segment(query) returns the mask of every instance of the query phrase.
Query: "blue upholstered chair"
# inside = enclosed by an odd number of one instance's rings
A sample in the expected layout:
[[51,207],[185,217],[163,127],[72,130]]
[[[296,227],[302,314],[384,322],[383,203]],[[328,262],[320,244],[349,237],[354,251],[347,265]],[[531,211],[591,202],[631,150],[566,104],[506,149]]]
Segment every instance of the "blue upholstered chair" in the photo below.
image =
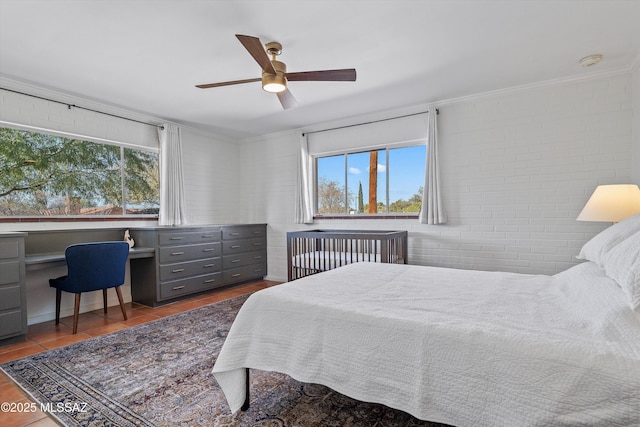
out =
[[107,313],[107,289],[115,287],[124,319],[127,321],[127,317],[120,288],[125,279],[126,262],[129,250],[129,243],[122,241],[104,242],[77,244],[66,247],[65,254],[68,270],[68,275],[49,280],[50,286],[56,288],[56,325],[59,324],[60,316],[61,291],[75,293],[74,317],[73,322],[73,334],[77,333],[80,299],[81,293],[99,290],[103,290],[104,313]]

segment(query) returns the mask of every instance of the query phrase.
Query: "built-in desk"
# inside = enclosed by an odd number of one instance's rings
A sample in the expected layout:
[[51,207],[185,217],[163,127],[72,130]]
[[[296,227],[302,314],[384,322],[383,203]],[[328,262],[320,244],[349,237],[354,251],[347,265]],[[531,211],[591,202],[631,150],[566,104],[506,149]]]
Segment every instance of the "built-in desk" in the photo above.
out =
[[[131,300],[150,306],[161,305],[218,287],[261,278],[266,275],[266,224],[245,224],[239,225],[166,226],[138,227],[129,229],[136,243],[130,253],[129,273],[124,288],[126,301],[128,288],[131,292]],[[48,279],[66,274],[65,249],[72,244],[109,241],[120,241],[124,239],[125,228],[94,228],[90,229],[44,230],[0,233],[8,239],[24,240],[24,252],[16,256],[22,272],[19,279],[13,280],[5,286],[0,282],[10,292],[15,292],[17,288],[14,283],[20,283],[21,295],[27,295],[20,305],[21,315],[28,315],[22,324],[26,331],[26,322],[33,324],[52,320],[55,316],[55,296],[49,286]],[[93,310],[102,306],[101,297],[88,295],[81,311]],[[73,305],[71,300],[63,295],[63,312],[71,312]],[[16,309],[4,307],[0,300],[0,312]],[[4,260],[0,258],[0,262],[15,264],[15,259]],[[9,277],[4,270],[0,270],[0,279]]]

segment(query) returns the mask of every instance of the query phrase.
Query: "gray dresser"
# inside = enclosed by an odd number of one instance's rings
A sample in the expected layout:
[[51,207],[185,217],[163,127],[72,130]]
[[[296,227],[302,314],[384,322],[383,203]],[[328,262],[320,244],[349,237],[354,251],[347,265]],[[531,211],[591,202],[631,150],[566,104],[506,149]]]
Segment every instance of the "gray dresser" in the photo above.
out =
[[133,301],[150,306],[162,305],[185,296],[227,285],[262,278],[266,275],[266,224],[250,224],[250,225],[132,228],[130,232],[137,245],[156,248],[156,257],[147,259],[139,259],[130,264]]
[[13,232],[0,233],[0,345],[24,340],[27,330],[25,269],[25,250],[24,240],[27,233]]

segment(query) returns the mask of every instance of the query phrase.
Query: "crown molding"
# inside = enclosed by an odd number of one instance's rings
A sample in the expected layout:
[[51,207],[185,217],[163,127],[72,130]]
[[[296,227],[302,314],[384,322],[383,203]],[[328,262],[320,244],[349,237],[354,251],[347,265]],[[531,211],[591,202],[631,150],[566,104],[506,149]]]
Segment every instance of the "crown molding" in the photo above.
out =
[[13,90],[35,96],[50,99],[64,104],[75,105],[79,107],[87,108],[108,114],[124,117],[158,126],[167,123],[174,124],[184,129],[188,129],[192,132],[224,142],[235,142],[235,140],[227,136],[214,133],[205,129],[181,123],[118,106],[108,104],[98,100],[59,90],[51,87],[45,86],[28,81],[20,80],[0,73],[0,88]]
[[587,81],[615,77],[632,73],[632,67],[627,67],[584,75],[577,75],[554,79],[501,89],[470,95],[438,101],[433,103],[436,107],[487,98],[507,95],[527,91],[533,89],[549,87],[567,84],[585,82]]
[[171,121],[149,115],[141,112],[133,111],[124,107],[108,104],[101,101],[76,94],[59,90],[51,87],[45,86],[28,81],[21,80],[5,75],[0,75],[0,87],[21,92],[43,98],[47,98],[60,103],[98,110],[110,114],[119,115],[136,120],[150,123],[158,126],[162,124]]
[[640,70],[640,52],[639,50],[638,54],[632,64],[631,67],[632,72],[636,72]]

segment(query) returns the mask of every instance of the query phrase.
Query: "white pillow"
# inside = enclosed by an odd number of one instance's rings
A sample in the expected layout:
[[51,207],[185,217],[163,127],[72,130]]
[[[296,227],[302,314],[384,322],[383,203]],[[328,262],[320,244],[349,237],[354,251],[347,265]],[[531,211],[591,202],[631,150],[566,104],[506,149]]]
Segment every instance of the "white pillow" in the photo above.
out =
[[603,267],[606,274],[617,282],[625,292],[629,299],[631,307],[635,310],[640,308],[640,231],[632,235],[613,247],[613,248],[603,259]]
[[597,264],[601,267],[604,267],[603,262],[603,258],[617,245],[627,238],[640,230],[640,214],[637,214],[607,228],[595,236],[583,246],[577,258],[589,260]]

